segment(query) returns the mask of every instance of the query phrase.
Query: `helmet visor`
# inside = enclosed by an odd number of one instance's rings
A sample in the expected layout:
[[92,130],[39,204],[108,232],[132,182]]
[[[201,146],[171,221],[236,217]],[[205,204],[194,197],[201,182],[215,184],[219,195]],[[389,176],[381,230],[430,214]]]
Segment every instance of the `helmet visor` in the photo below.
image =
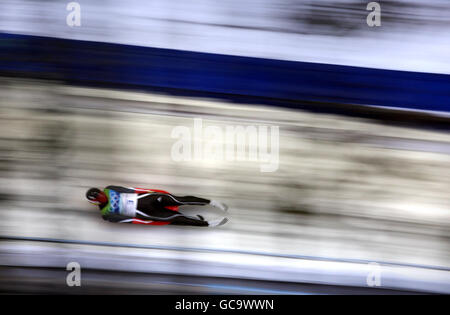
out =
[[103,192],[96,188],[92,188],[88,190],[86,194],[86,197],[90,203],[98,205],[102,204],[107,202],[108,199],[107,198],[104,192]]

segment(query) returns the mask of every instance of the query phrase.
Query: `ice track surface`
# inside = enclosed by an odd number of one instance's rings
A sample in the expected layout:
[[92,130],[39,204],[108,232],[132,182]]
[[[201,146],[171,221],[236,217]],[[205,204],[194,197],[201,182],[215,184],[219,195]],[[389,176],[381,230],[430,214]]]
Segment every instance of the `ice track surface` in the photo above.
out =
[[[449,196],[450,136],[446,133],[380,124],[376,121],[241,104],[233,104],[212,100],[74,87],[23,80],[8,80],[8,87],[2,84],[0,106],[2,162],[0,188],[0,288],[4,292],[25,290],[23,284],[32,280],[61,287],[65,280],[65,267],[70,260],[79,262],[92,285],[84,287],[86,293],[96,292],[104,279],[117,292],[127,286],[143,293],[212,293],[299,294],[345,292],[450,292],[449,257]],[[112,224],[101,219],[97,210],[84,200],[84,191],[91,186],[103,187],[109,184],[165,189],[173,193],[195,195],[223,201],[229,205],[230,222],[220,228],[204,228],[171,226],[157,227]],[[193,118],[202,118],[205,125],[277,125],[280,129],[280,164],[277,172],[261,174],[258,163],[210,161],[174,162],[169,155],[175,139],[171,138],[173,128],[180,125],[193,129]],[[373,271],[373,262],[380,263],[381,287],[369,288],[366,282],[368,274]]]

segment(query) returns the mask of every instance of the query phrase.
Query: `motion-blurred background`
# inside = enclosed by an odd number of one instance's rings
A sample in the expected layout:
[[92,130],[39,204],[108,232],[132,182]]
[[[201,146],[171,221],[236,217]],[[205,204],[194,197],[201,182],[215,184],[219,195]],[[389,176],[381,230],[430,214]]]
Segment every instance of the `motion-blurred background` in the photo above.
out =
[[[449,131],[450,87],[450,24],[446,14],[450,8],[448,1],[381,1],[381,27],[368,27],[366,1],[297,0],[207,1],[79,1],[81,26],[67,26],[67,1],[3,0],[0,5],[0,293],[174,293],[203,294],[417,293],[450,293],[450,138]],[[216,229],[190,227],[122,225],[104,222],[96,209],[85,201],[84,194],[89,187],[104,187],[110,184],[163,189],[178,195],[196,195],[225,202],[230,206],[230,223]],[[261,173],[258,162],[201,160],[176,163],[171,156],[175,126],[193,128],[194,118],[202,118],[204,126],[279,126],[279,169],[272,173]],[[77,261],[81,266],[81,287],[66,286],[66,264]],[[382,280],[372,288],[371,276]]]

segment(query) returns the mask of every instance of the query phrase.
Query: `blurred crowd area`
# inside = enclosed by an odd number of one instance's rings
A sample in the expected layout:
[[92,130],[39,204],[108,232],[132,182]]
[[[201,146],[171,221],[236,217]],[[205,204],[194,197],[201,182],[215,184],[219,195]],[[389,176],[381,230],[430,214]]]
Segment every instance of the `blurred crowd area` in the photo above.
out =
[[[242,2],[235,0],[228,0],[216,3],[205,0],[189,0],[181,2],[130,0],[126,6],[120,0],[107,0],[100,3],[78,1],[81,7],[87,15],[86,26],[90,27],[104,23],[104,28],[97,31],[111,31],[121,26],[125,29],[132,28],[137,31],[146,24],[157,25],[154,21],[163,21],[174,34],[180,30],[181,26],[200,24],[218,27],[234,27],[251,30],[262,30],[275,32],[298,33],[345,36],[353,32],[361,34],[366,31],[366,25],[359,22],[368,16],[367,4],[371,1],[355,0],[283,0],[275,2],[271,0],[254,0]],[[440,26],[448,28],[445,11],[449,6],[446,0],[434,0],[425,2],[417,0],[383,0],[377,2],[382,6],[383,21],[386,26],[397,31],[407,31],[409,27]],[[43,2],[35,0],[6,0],[2,2],[3,14],[6,18],[2,22],[2,26],[8,26],[14,23],[16,27],[39,26],[36,31],[57,31],[57,26],[49,23],[66,19],[56,14],[62,7],[64,11],[68,2],[57,0]],[[94,14],[99,15],[95,22],[89,19]],[[46,17],[40,16],[44,10],[50,10]],[[17,17],[25,17],[21,24],[17,21]],[[109,14],[101,16],[101,12]],[[34,15],[38,19],[31,19]]]
[[[447,266],[449,261],[450,189],[450,137],[448,133],[395,126],[367,119],[320,114],[271,107],[228,103],[216,100],[114,90],[76,87],[48,81],[2,78],[0,92],[1,165],[0,174],[0,227],[3,235],[45,237],[102,241],[127,240],[131,243],[186,245],[235,249],[246,249],[347,258],[381,260]],[[219,230],[211,231],[207,239],[202,229],[116,227],[102,220],[96,210],[85,201],[84,193],[91,186],[105,187],[110,184],[163,189],[178,195],[197,195],[226,202],[230,207],[231,222]],[[194,117],[203,119],[203,125],[275,125],[280,127],[279,169],[272,173],[260,173],[259,164],[254,162],[208,161],[174,162],[169,154],[175,141],[171,136],[174,126],[193,127]]]
[[81,7],[81,27],[69,27],[66,23],[68,1],[62,0],[43,1],[35,0],[5,0],[0,3],[0,30],[4,32],[156,47],[268,58],[415,71],[442,73],[450,73],[448,58],[450,45],[448,15],[450,4],[445,0],[422,1],[418,0],[381,0],[381,27],[368,27],[366,19],[370,11],[365,9],[370,1],[356,0],[260,0],[242,1],[234,0],[220,1],[196,0],[176,1],[154,0],[130,0],[125,3],[121,0],[91,1],[78,1]]

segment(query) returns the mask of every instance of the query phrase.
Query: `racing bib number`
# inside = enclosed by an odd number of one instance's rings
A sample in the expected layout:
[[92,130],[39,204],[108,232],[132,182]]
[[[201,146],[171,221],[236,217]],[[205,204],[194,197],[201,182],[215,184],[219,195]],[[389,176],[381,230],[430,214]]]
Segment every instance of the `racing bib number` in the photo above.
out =
[[136,213],[137,203],[137,194],[121,194],[121,211],[123,215],[131,217],[135,217]]

